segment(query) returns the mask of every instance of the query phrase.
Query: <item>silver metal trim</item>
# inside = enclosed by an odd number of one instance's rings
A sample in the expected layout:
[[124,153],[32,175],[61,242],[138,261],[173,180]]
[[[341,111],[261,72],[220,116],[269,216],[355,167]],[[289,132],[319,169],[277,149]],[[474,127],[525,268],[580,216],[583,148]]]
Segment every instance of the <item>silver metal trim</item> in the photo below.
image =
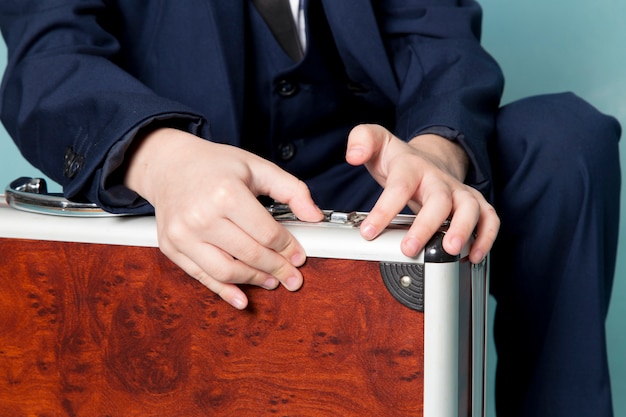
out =
[[51,215],[75,217],[103,217],[120,216],[103,210],[93,203],[71,201],[59,194],[53,193],[48,193],[45,179],[41,178],[20,177],[9,184],[5,189],[5,197],[8,205],[16,209],[28,212]]

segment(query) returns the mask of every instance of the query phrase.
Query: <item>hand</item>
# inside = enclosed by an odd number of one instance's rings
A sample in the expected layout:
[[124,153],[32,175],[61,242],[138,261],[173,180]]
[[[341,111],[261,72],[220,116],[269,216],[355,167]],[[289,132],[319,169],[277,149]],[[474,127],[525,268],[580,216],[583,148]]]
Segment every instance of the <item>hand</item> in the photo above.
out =
[[176,264],[236,308],[241,309],[247,307],[247,297],[236,284],[250,284],[272,289],[282,283],[289,291],[296,291],[302,284],[302,276],[298,269],[305,261],[305,251],[290,233],[277,222],[257,200],[257,195],[266,195],[290,206],[295,215],[306,221],[320,221],[323,215],[314,203],[305,184],[272,163],[243,150],[231,146],[209,142],[182,131],[164,128],[153,131],[135,145],[126,171],[125,184],[154,205],[160,249]]
[[499,230],[500,221],[494,209],[477,190],[463,184],[468,165],[467,156],[461,146],[435,135],[420,135],[408,143],[399,139],[383,127],[375,125],[361,125],[354,128],[349,136],[346,159],[352,165],[365,165],[371,174],[384,189],[379,199],[361,226],[361,234],[367,239],[374,239],[407,204],[417,215],[401,245],[402,252],[408,256],[414,256],[421,250],[443,222],[451,216],[451,223],[443,241],[444,250],[453,255],[458,255],[475,230],[476,238],[470,250],[470,261],[476,263],[482,261],[491,248]]

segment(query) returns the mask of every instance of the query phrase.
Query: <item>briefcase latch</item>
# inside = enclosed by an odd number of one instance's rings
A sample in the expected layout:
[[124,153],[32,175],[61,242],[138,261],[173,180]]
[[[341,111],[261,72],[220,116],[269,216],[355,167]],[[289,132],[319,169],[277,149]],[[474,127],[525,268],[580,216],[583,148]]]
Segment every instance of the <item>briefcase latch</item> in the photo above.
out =
[[[328,210],[323,210],[325,217],[323,223],[352,227],[358,227],[365,218],[367,214],[365,213],[354,211]],[[275,203],[268,206],[267,209],[277,221],[286,222],[297,222],[299,220],[291,211],[288,205],[280,203]]]

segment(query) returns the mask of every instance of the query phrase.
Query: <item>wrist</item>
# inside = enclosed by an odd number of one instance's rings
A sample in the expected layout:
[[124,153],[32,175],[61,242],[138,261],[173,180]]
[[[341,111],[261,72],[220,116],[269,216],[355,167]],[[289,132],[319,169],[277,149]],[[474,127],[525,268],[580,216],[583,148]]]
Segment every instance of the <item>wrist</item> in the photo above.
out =
[[181,131],[171,128],[158,128],[144,133],[136,138],[131,146],[127,151],[124,178],[124,185],[131,190],[135,192],[148,201],[152,203],[151,180],[154,166],[159,164],[160,156],[163,152],[167,153],[167,146],[171,141],[172,133]]
[[468,155],[460,144],[435,134],[428,133],[419,135],[408,142],[408,144],[426,156],[430,160],[462,182],[464,181],[470,166]]

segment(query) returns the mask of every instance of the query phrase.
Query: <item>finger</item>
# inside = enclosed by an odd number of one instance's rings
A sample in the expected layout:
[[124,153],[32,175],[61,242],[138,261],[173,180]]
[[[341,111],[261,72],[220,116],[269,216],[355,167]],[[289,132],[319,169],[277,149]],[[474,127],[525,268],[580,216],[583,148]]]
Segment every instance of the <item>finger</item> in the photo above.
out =
[[414,221],[401,244],[401,251],[407,256],[412,257],[416,256],[418,252],[422,250],[428,241],[441,226],[448,217],[452,208],[452,202],[450,196],[450,192],[444,188],[440,188],[430,193],[424,200],[422,208],[417,214]]
[[364,238],[370,240],[379,235],[395,217],[399,213],[404,209],[408,201],[410,201],[419,185],[418,180],[419,175],[412,177],[403,176],[404,169],[399,165],[390,172],[386,182],[386,186],[372,209],[360,227],[361,233]]
[[[253,267],[273,274],[291,290],[295,290],[301,285],[300,274],[294,273],[295,269],[284,263],[289,262],[293,266],[300,266],[305,262],[306,256],[304,249],[288,231],[277,222],[259,202],[253,192],[245,183],[234,182],[219,193],[219,204],[205,206],[184,216],[180,223],[171,221],[167,224],[169,240],[175,241],[174,245],[186,253],[191,250],[189,236],[198,236],[198,240],[210,243],[225,250],[234,257],[248,263]],[[300,181],[270,163],[260,162],[258,166],[263,172],[260,176],[268,175],[281,178],[283,182],[290,183],[297,188]],[[267,251],[262,251],[259,245],[274,251],[284,258],[279,261],[279,257]],[[310,198],[307,186],[301,183],[301,190]],[[321,217],[321,211],[315,207],[316,213]]]
[[[247,284],[270,288],[274,288],[276,284],[272,285],[268,285],[268,280],[275,279],[272,275],[264,271],[254,268],[247,264],[235,258],[225,251],[213,244],[195,241],[190,245],[176,248],[170,245],[165,243],[161,246],[163,252],[175,262],[183,257],[187,259],[200,269],[202,272],[216,280],[221,282],[233,284]],[[199,270],[196,274],[200,274]]]
[[[265,222],[250,223],[250,217],[243,217],[248,224],[237,224],[229,219],[218,218],[191,234],[184,228],[179,228],[171,231],[168,235],[169,240],[161,245],[167,251],[170,244],[172,248],[171,252],[176,251],[182,252],[205,272],[212,277],[222,282],[239,284],[243,283],[265,287],[276,287],[268,283],[271,277],[284,284],[287,289],[295,292],[302,284],[302,274],[284,257],[266,244],[258,242],[250,231],[257,233],[257,229],[264,229],[264,223],[277,230],[270,236],[285,235],[287,251],[294,247],[300,253],[304,253],[298,242],[267,213],[255,200],[256,205],[260,207],[262,215],[270,216]],[[282,240],[270,237],[269,240]],[[258,228],[253,227],[258,224]],[[245,230],[246,225],[249,230]]]
[[452,195],[453,203],[452,212],[452,216],[449,227],[443,240],[443,247],[446,252],[452,255],[458,255],[461,251],[465,243],[469,241],[480,218],[480,204],[475,194],[467,189],[462,188],[454,191]]
[[356,166],[364,164],[373,159],[377,159],[385,142],[389,140],[388,133],[385,129],[379,128],[375,125],[367,125],[364,124],[355,126],[348,135],[348,142],[346,152],[346,161],[350,164]]
[[202,268],[182,253],[177,252],[174,254],[166,254],[171,260],[190,276],[197,280],[211,291],[219,296],[226,302],[235,308],[242,310],[246,308],[248,304],[248,299],[243,291],[235,285],[217,280],[211,276]]
[[[300,288],[302,284],[302,275],[296,267],[305,261],[304,250],[291,234],[270,217],[268,223],[272,230],[260,236],[256,230],[252,235],[247,231],[240,228],[246,224],[236,225],[226,221],[226,227],[212,233],[213,238],[210,242],[241,262],[249,266],[254,270],[263,272],[275,278],[289,290],[294,291]],[[256,275],[250,280],[244,281],[233,276],[237,283],[247,283],[267,287],[267,277]]]
[[[243,235],[229,227],[228,232],[224,230],[214,231],[211,235],[223,238],[221,241],[212,240],[220,244],[217,246],[232,248],[229,253],[245,262],[249,262],[253,266],[273,274],[284,283],[289,277],[284,275],[289,273],[288,268],[283,263],[287,262],[294,267],[300,266],[306,261],[306,254],[304,249],[296,239],[283,226],[279,224],[265,208],[255,200],[249,204],[248,211],[232,210],[228,215],[228,219],[246,234]],[[294,289],[293,285],[288,285],[288,289]],[[265,247],[270,250],[260,250]],[[246,256],[240,256],[243,252]]]
[[276,165],[264,162],[255,167],[255,175],[253,179],[252,189],[259,195],[266,195],[277,201],[289,205],[290,209],[298,219],[311,222],[317,222],[322,220],[324,215],[312,198],[309,190],[305,183],[294,176],[284,171]]
[[500,220],[494,208],[489,204],[485,202],[481,207],[481,212],[476,231],[476,238],[470,250],[470,261],[473,263],[480,263],[491,249],[497,237],[500,226]]

